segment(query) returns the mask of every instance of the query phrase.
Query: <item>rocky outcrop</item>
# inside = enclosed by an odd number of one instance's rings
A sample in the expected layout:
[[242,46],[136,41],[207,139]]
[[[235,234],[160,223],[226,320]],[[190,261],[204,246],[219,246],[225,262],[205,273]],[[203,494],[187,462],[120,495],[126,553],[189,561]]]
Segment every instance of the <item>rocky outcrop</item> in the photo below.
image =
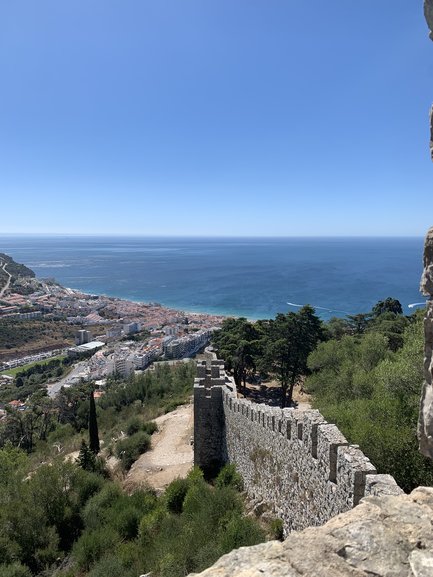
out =
[[424,0],[424,12],[427,23],[430,29],[430,37],[433,41],[433,0]]
[[[433,459],[433,358],[432,354],[433,348],[433,228],[430,228],[426,237],[424,251],[424,269],[421,281],[420,291],[429,298],[426,308],[426,315],[424,321],[425,342],[424,361],[424,381],[421,398],[419,419],[418,426],[418,435],[420,450],[424,455]],[[430,29],[430,37],[433,41],[433,0],[424,0],[424,12],[427,23]],[[433,161],[433,106],[430,112],[430,150]]]
[[223,557],[212,567],[200,573],[201,577],[373,577],[431,577],[433,573],[433,534],[432,529],[433,507],[433,488],[418,488],[409,495],[373,497],[364,498],[357,507],[332,519],[324,526],[293,533],[282,543],[274,541],[248,548],[241,548]]
[[433,355],[432,357],[433,349],[433,226],[428,232],[426,237],[424,251],[424,269],[421,281],[420,291],[429,299],[426,306],[426,314],[424,320],[425,348],[424,351],[424,382],[422,392],[418,428],[418,434],[420,450],[424,455],[433,459]]

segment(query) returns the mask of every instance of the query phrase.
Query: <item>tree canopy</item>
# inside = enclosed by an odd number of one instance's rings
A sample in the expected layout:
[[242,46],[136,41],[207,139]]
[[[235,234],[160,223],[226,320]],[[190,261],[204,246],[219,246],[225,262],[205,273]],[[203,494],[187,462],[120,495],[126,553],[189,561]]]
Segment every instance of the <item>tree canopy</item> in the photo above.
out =
[[216,332],[213,339],[215,345],[218,347],[219,353],[225,361],[227,369],[233,371],[233,377],[238,388],[245,388],[247,376],[255,371],[256,367],[256,363],[260,350],[260,333],[253,323],[249,322],[246,318],[241,317],[236,319],[232,318],[227,319],[223,322],[221,330]]
[[307,370],[306,360],[309,354],[324,335],[322,324],[311,306],[306,305],[296,313],[279,314],[272,320],[252,323],[243,318],[225,320],[220,331],[215,334],[213,341],[218,350],[219,355],[225,360],[226,368],[232,371],[236,385],[240,388],[244,388],[248,374],[253,374],[257,369],[262,372],[270,374],[278,380],[282,388],[281,403],[283,407],[292,402],[293,389],[297,381]]

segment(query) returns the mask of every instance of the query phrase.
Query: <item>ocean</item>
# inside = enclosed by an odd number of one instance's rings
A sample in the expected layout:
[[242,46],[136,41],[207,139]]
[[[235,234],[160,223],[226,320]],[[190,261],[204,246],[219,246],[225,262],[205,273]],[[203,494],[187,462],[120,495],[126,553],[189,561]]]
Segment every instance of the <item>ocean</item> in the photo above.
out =
[[54,236],[0,235],[0,250],[33,269],[39,278],[53,277],[62,285],[95,294],[103,294],[136,301],[155,302],[178,309],[216,314],[243,316],[251,319],[272,318],[279,312],[296,311],[300,305],[310,303],[323,319],[369,311],[376,302],[390,296],[401,301],[406,315],[413,311],[408,304],[424,301],[418,290],[422,266],[423,238],[170,238],[79,236]]

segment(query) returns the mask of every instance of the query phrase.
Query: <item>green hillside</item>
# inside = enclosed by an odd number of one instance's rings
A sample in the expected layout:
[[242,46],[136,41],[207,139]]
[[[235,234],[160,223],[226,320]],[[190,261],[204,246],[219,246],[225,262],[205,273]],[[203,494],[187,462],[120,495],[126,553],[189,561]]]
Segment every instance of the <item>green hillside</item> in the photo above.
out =
[[[2,267],[5,262],[7,265],[6,270],[11,274],[13,279],[14,279],[20,276],[23,277],[29,277],[33,278],[37,275],[29,268],[22,264],[17,263],[9,256],[4,253],[0,253],[0,264]],[[0,269],[0,275],[4,277],[4,272]]]

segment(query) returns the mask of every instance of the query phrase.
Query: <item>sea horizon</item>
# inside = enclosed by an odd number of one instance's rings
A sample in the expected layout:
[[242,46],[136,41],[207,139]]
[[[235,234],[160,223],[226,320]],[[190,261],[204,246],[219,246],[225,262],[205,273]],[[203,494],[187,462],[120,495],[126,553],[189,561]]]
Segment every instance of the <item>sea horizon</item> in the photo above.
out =
[[177,234],[162,234],[126,233],[120,233],[62,232],[0,232],[0,242],[2,237],[64,237],[113,238],[176,239],[347,239],[390,239],[409,238],[424,239],[426,235],[396,235],[382,235],[378,234],[372,235],[350,235],[344,234],[322,235],[313,235],[309,234],[301,235],[235,235],[205,235],[199,234],[195,235]]

